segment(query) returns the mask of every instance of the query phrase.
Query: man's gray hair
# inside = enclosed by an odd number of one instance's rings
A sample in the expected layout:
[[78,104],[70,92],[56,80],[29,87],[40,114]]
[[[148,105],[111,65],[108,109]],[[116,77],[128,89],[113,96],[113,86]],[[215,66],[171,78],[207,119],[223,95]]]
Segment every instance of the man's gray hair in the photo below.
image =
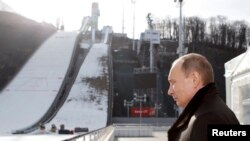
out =
[[182,69],[185,74],[186,78],[192,71],[196,71],[201,75],[204,86],[205,85],[209,83],[213,83],[214,81],[214,74],[212,65],[210,63],[205,56],[195,53],[190,53],[183,56],[182,56],[175,61],[182,60],[183,62],[181,66]]

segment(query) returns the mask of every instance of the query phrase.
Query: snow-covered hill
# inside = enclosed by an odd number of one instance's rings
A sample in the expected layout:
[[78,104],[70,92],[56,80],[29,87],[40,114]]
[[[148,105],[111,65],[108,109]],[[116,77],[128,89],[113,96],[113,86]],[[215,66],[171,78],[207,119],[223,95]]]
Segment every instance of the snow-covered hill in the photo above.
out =
[[51,124],[55,124],[59,126],[62,123],[66,125],[68,129],[73,129],[76,127],[87,127],[90,131],[98,129],[106,126],[107,118],[108,84],[107,48],[107,44],[100,43],[102,44],[94,44],[90,50],[83,63],[80,69],[79,73],[67,99],[63,106],[51,122],[47,124],[49,129]]
[[[94,44],[90,49],[81,67],[75,82],[69,94],[68,98],[53,120],[45,125],[48,131],[52,123],[59,127],[60,124],[65,124],[66,128],[73,129],[76,127],[83,127],[87,128],[91,131],[106,126],[107,119],[108,75],[108,70],[107,55],[108,49],[107,44],[102,43],[98,44]],[[34,122],[38,120],[42,113],[46,111],[55,97],[57,89],[53,90],[54,94],[46,93],[48,92],[47,88],[54,86],[49,84],[48,82],[51,78],[44,79],[40,77],[36,77],[36,80],[40,79],[43,81],[39,81],[42,85],[37,85],[38,81],[27,82],[30,85],[14,85],[13,89],[5,89],[4,93],[0,93],[0,135],[9,135],[11,131],[30,126]],[[29,71],[32,75],[36,72],[43,76],[47,71],[51,72],[51,69],[62,70],[62,68],[57,65],[47,70],[43,67],[39,67],[50,62],[53,64],[55,55],[49,53],[55,48],[51,46],[47,48],[42,47],[35,53],[39,54],[40,51],[44,53],[46,59],[41,60],[42,56],[30,61],[33,62],[40,59],[40,63],[32,63],[38,68],[31,67],[33,71]],[[63,65],[67,60],[62,60],[58,62]],[[71,48],[71,45],[64,44],[66,47]],[[68,52],[66,48],[59,51],[64,51]],[[60,57],[67,57],[63,53]],[[63,46],[56,42],[58,47]],[[52,74],[56,74],[59,72],[49,73]],[[56,40],[65,38],[56,38]],[[27,75],[27,77],[29,73],[25,73]],[[61,80],[61,77],[57,78]],[[16,107],[18,103],[19,107]],[[37,93],[32,93],[32,91]],[[66,35],[70,36],[71,34]]]

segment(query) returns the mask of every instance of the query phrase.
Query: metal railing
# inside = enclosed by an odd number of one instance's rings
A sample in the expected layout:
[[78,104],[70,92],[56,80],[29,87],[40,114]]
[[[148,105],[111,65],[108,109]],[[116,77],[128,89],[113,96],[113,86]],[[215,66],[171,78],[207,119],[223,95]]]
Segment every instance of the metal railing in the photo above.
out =
[[86,133],[81,134],[71,138],[63,140],[64,141],[103,141],[108,139],[109,137],[109,133],[113,132],[111,131],[114,130],[114,126],[112,125],[96,130]]

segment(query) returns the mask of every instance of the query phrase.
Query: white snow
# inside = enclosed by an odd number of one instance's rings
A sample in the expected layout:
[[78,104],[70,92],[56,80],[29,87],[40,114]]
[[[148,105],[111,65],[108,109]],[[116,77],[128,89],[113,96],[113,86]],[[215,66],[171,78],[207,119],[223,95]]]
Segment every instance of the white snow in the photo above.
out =
[[15,12],[11,7],[6,4],[1,0],[0,1],[0,11],[12,12],[15,13]]
[[[51,121],[51,124],[56,123],[54,124],[58,125],[62,123],[66,123],[67,128],[73,129],[75,127],[87,127],[91,130],[95,130],[102,127],[106,127],[107,115],[107,90],[100,91],[93,88],[88,82],[83,82],[86,78],[90,78],[95,79],[95,78],[104,76],[104,74],[107,74],[107,66],[102,66],[101,62],[106,60],[101,60],[102,57],[105,56],[107,57],[107,44],[94,44],[86,57],[74,84],[72,88],[69,96],[62,108],[58,113],[56,117]],[[105,87],[109,87],[106,82]]]
[[[25,65],[15,78],[0,94],[0,140],[28,140],[33,138],[35,140],[42,140],[49,137],[55,137],[48,140],[60,140],[60,139],[72,136],[72,135],[65,136],[59,135],[30,135],[12,135],[11,131],[24,128],[39,120],[44,113],[46,112],[53,101],[59,89],[67,69],[73,49],[74,42],[77,34],[76,32],[58,32],[45,42],[36,52]],[[107,58],[107,53],[108,49],[107,44],[101,43],[97,44],[93,44],[81,67],[75,82],[65,103],[51,122],[45,125],[48,131],[52,123],[59,127],[60,124],[65,124],[66,129],[74,130],[75,127],[85,127],[89,129],[89,131],[98,129],[106,126],[107,116],[107,97],[108,93]],[[104,88],[101,89],[90,81],[99,80],[101,77],[104,81],[103,86]]]

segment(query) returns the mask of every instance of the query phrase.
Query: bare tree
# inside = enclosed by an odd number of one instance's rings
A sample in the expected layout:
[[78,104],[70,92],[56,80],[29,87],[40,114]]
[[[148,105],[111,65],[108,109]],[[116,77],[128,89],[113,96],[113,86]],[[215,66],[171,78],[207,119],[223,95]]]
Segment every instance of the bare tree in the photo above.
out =
[[218,34],[219,31],[217,27],[216,20],[216,18],[214,17],[212,17],[209,19],[210,23],[209,27],[210,31],[210,38],[211,44],[215,44],[214,45],[218,44],[218,38],[219,32]]
[[236,36],[235,32],[236,33],[234,25],[233,27],[232,24],[228,24],[227,29],[227,41],[226,46],[230,47],[231,48],[235,48],[235,34]]
[[166,29],[168,36],[169,39],[172,39],[172,23],[170,17],[166,17]]
[[243,20],[240,26],[239,33],[238,39],[239,37],[239,49],[242,49],[247,47],[246,38],[246,34],[247,26]]
[[[243,49],[247,47],[247,40],[246,42],[247,34],[246,36],[248,27],[245,21],[237,21],[229,22],[229,20],[224,16],[218,15],[220,16],[212,17],[207,20],[197,17],[186,17],[185,20],[184,24],[185,28],[185,34],[184,32],[185,42],[188,43],[208,43],[212,45],[224,47],[236,48]],[[162,38],[166,38],[178,40],[179,36],[178,32],[179,30],[178,22],[177,18],[170,18],[169,16],[162,20],[161,19],[155,20],[155,22],[153,25],[153,21],[151,13],[150,12],[147,16],[147,18],[148,24],[151,29],[155,27],[158,30],[160,30]]]

